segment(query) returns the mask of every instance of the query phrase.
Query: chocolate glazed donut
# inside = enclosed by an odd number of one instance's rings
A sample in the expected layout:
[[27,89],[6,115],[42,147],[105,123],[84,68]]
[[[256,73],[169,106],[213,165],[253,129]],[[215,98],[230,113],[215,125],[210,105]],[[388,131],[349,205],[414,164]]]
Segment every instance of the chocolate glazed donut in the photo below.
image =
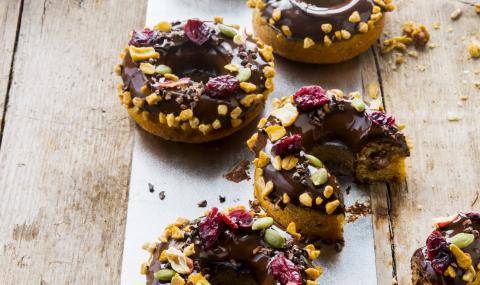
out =
[[204,22],[197,20],[189,20],[185,22],[161,22],[152,29],[134,32],[128,46],[122,54],[123,63],[115,69],[122,78],[123,82],[119,89],[120,99],[134,120],[144,129],[165,139],[185,142],[200,143],[217,139],[230,135],[252,121],[263,109],[268,95],[273,89],[273,79],[274,74],[272,49],[258,41],[253,40],[250,34],[235,27],[222,24],[220,18],[215,22]]
[[302,246],[295,240],[296,232],[292,235],[282,230],[274,224],[273,219],[259,212],[249,211],[241,206],[237,206],[220,213],[217,208],[212,208],[206,216],[192,221],[180,219],[166,228],[159,241],[154,244],[148,243],[143,247],[151,253],[149,261],[142,265],[142,273],[146,275],[148,285],[170,284],[175,285],[189,284],[202,285],[227,285],[231,284],[242,285],[286,285],[318,284],[316,280],[322,274],[322,268],[312,264],[312,260],[318,257],[321,252],[312,245]]
[[462,213],[446,218],[437,218],[435,224],[436,230],[431,233],[426,241],[426,245],[416,250],[411,260],[412,276],[412,284],[417,285],[471,285],[480,284],[480,213]]
[[371,109],[362,101],[359,92],[346,96],[339,90],[324,91],[320,86],[307,86],[302,88],[292,96],[274,102],[274,110],[268,118],[260,119],[259,130],[246,143],[257,157],[254,161],[255,169],[255,196],[268,214],[275,218],[277,222],[287,227],[295,227],[300,233],[326,240],[341,241],[343,237],[343,227],[345,212],[341,191],[335,178],[326,167],[340,170],[354,176],[360,182],[368,182],[385,181],[390,182],[401,181],[405,178],[404,160],[410,153],[404,136],[400,132],[392,117],[380,111]]
[[272,46],[277,54],[292,60],[303,62],[324,64],[341,62],[352,58],[367,50],[380,37],[384,24],[384,13],[395,9],[390,0],[248,0],[248,5],[255,9],[253,15],[253,24],[256,35],[266,43]]

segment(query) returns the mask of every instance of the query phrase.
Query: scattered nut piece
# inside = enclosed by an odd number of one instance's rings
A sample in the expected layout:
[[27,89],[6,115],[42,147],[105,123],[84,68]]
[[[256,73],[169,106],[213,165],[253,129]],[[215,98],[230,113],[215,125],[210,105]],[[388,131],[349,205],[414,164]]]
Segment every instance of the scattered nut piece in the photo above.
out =
[[324,24],[323,25],[322,23],[321,28],[324,33],[330,33],[332,30],[332,25],[328,23]]
[[290,170],[294,168],[297,164],[298,162],[298,158],[294,156],[290,155],[282,159],[281,165],[282,169],[286,170]]
[[312,198],[309,193],[304,193],[299,196],[299,200],[301,204],[308,207],[312,207]]
[[362,20],[361,19],[360,15],[358,11],[354,11],[349,17],[349,22],[354,23],[358,23]]
[[272,126],[268,126],[265,130],[271,141],[274,142],[286,135],[286,130],[283,126],[277,125],[270,125]]
[[454,20],[458,20],[461,16],[462,14],[462,10],[459,8],[456,9],[452,12],[450,16],[451,20],[456,21]]
[[246,143],[250,150],[254,150],[253,149],[258,139],[258,133],[254,133],[247,141]]
[[277,171],[278,169],[278,171],[282,169],[282,161],[281,157],[277,155],[276,157],[275,155],[273,162],[272,160],[272,164]]
[[155,25],[153,29],[158,30],[162,32],[170,32],[172,28],[172,26],[170,22],[163,21],[161,22],[160,22],[156,25]]
[[476,43],[472,43],[467,46],[467,48],[468,50],[471,58],[480,58],[480,45],[474,44]]
[[326,213],[330,215],[331,214],[335,211],[340,204],[340,201],[339,200],[335,200],[326,204]]
[[266,166],[270,163],[270,157],[264,151],[260,151],[258,158],[257,167],[262,168]]
[[281,10],[277,8],[275,9],[274,9],[272,13],[272,17],[275,21],[279,21],[281,17]]
[[304,42],[304,46],[303,44],[304,49],[307,49],[315,45],[315,43],[311,38],[307,37],[305,37]]
[[257,89],[256,85],[248,82],[240,82],[240,88],[247,93],[250,93],[256,90]]
[[218,105],[217,107],[217,111],[219,115],[226,115],[228,112],[228,106],[226,105]]

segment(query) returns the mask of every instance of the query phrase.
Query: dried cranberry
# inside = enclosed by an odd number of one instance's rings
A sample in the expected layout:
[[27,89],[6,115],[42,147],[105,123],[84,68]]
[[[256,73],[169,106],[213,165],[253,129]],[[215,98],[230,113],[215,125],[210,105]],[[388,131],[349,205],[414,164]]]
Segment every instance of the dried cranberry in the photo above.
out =
[[429,236],[427,239],[426,243],[427,249],[427,253],[430,260],[433,260],[439,251],[448,246],[448,244],[446,240],[439,231],[433,231]]
[[302,139],[300,134],[296,134],[285,138],[277,142],[274,146],[274,150],[276,155],[283,156],[291,154],[295,154],[300,152],[302,147]]
[[309,111],[320,107],[330,102],[330,98],[326,95],[326,91],[322,87],[318,86],[307,86],[299,89],[294,95],[294,100],[296,104],[301,110],[305,111]]
[[132,37],[131,38],[128,45],[132,45],[137,47],[141,47],[152,46],[154,43],[156,39],[156,32],[147,28],[142,31],[133,31]]
[[213,207],[210,212],[199,224],[199,235],[203,242],[205,247],[208,248],[212,247],[215,244],[223,229],[223,225],[221,216],[217,208]]
[[219,98],[227,96],[235,92],[239,87],[239,82],[237,78],[231,75],[224,75],[216,77],[210,79],[205,86],[205,91],[207,95],[213,98]]
[[200,46],[202,45],[209,40],[212,35],[212,30],[203,22],[197,19],[191,19],[189,20],[188,20],[184,27],[184,31],[186,35],[191,41]]
[[253,221],[251,214],[247,211],[243,209],[236,209],[238,210],[231,211],[228,216],[237,226],[237,227],[244,228],[251,228]]
[[269,270],[275,279],[275,280],[280,282],[283,285],[302,285],[302,279],[300,271],[298,267],[291,261],[287,259],[284,255],[280,253],[273,258],[269,264]]
[[229,217],[231,216],[221,213],[221,217],[224,223],[228,226],[233,229],[238,229],[238,225]]
[[395,124],[395,119],[391,116],[380,111],[375,111],[371,113],[370,112],[369,116],[372,121],[376,124],[382,126],[390,126],[394,124]]
[[480,222],[480,213],[470,212],[471,213],[466,213],[465,215],[474,222]]
[[443,274],[448,267],[452,261],[450,254],[447,250],[443,250],[439,252],[438,252],[437,256],[432,260],[431,261],[432,268],[439,274]]

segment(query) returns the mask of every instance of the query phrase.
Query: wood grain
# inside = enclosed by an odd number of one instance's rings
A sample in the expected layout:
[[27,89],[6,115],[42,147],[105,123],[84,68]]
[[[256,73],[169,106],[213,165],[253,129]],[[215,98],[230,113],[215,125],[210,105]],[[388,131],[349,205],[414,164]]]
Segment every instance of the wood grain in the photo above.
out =
[[[25,1],[9,99],[0,154],[0,229],[1,252],[0,257],[0,284],[119,284],[132,146],[132,128],[116,97],[112,70],[130,29],[142,27],[145,17],[146,1],[92,0],[74,1],[47,0],[43,1]],[[12,23],[0,28],[10,32]],[[8,4],[9,9],[15,9],[15,4]],[[12,39],[8,33],[2,36]],[[2,89],[4,81],[2,69]],[[18,13],[10,11],[7,15]]]
[[[20,0],[13,1],[0,1],[0,54],[3,56],[0,56],[0,126],[3,126],[2,122],[5,108],[5,102],[8,94],[8,90],[11,84],[11,78],[12,72],[11,68],[14,56],[15,44],[17,37],[17,32],[18,26],[21,16],[22,4]],[[0,138],[2,131],[3,127],[0,127]]]
[[[415,20],[426,24],[432,33],[431,42],[440,45],[436,48],[420,51],[418,59],[410,58],[396,70],[392,69],[392,55],[378,57],[386,107],[388,111],[394,114],[398,121],[407,125],[406,133],[412,140],[414,145],[408,168],[408,177],[405,185],[392,185],[391,189],[392,217],[394,252],[398,284],[411,284],[410,258],[416,248],[424,245],[426,237],[432,230],[432,217],[480,208],[480,204],[472,205],[480,188],[480,128],[478,123],[480,103],[480,90],[474,87],[474,82],[480,80],[480,75],[473,72],[480,71],[480,62],[469,59],[466,46],[474,38],[479,39],[480,18],[475,13],[472,7],[450,0],[425,1],[397,0],[398,9],[388,21],[387,34],[398,36],[401,32],[401,24],[407,20]],[[456,21],[451,21],[450,15],[454,9],[460,7],[464,9],[463,17]],[[447,120],[448,112],[456,113],[461,119],[458,123]],[[461,95],[469,96],[463,107],[457,105]],[[440,29],[436,30],[431,27],[436,22],[440,23]]]

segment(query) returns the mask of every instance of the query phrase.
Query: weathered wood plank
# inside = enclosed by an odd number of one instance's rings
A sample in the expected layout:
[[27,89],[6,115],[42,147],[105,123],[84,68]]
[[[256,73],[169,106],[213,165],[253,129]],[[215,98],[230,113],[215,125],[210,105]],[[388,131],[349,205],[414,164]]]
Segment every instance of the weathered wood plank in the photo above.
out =
[[0,284],[119,284],[132,146],[132,127],[117,99],[114,84],[115,79],[112,70],[130,29],[142,27],[145,17],[146,1],[109,0],[101,1],[76,1],[47,0],[43,1],[25,1],[19,39],[0,155],[0,243],[3,251],[0,257]]
[[[479,208],[479,204],[472,205],[480,187],[480,128],[478,124],[480,103],[480,90],[474,87],[474,81],[480,80],[480,75],[473,72],[480,69],[480,62],[468,59],[466,46],[475,36],[478,41],[480,19],[471,7],[449,0],[428,1],[398,0],[398,11],[393,14],[388,24],[387,30],[390,35],[398,35],[401,31],[401,23],[407,20],[421,21],[430,28],[432,35],[431,41],[440,47],[419,52],[419,59],[408,58],[407,62],[394,71],[391,65],[391,56],[379,57],[386,108],[395,115],[398,121],[407,125],[406,133],[413,141],[414,146],[409,163],[406,185],[400,185],[391,189],[392,199],[392,220],[397,271],[399,284],[411,284],[410,258],[414,250],[425,243],[426,236],[432,231],[431,217]],[[464,10],[463,16],[457,21],[451,21],[450,15],[454,9],[462,6]],[[457,113],[462,119],[457,122],[447,121],[448,112]],[[458,104],[460,95],[470,96],[462,108]],[[440,30],[434,30],[431,26],[436,22],[440,23]],[[420,71],[425,65],[425,71]]]
[[[1,120],[2,120],[5,108],[5,103],[8,91],[11,74],[11,67],[13,59],[18,26],[21,15],[21,0],[13,0],[11,1],[4,1],[0,2],[0,54],[3,56],[0,56],[0,126],[2,126]],[[0,127],[0,138],[2,131]]]

